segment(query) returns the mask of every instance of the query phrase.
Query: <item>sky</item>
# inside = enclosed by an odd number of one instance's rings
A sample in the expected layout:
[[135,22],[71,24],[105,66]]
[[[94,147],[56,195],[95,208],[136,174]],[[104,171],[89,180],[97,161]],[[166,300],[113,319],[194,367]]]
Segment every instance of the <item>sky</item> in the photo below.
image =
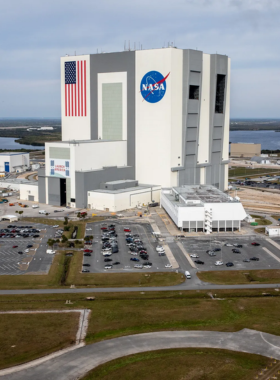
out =
[[66,54],[92,54],[98,52],[108,52],[123,51],[125,40],[127,47],[130,40],[130,48],[138,47],[140,43],[143,49],[160,48],[172,41],[177,48],[201,50],[206,53],[218,53],[228,55],[231,59],[231,118],[280,118],[280,0],[114,0],[50,0],[46,1],[34,0],[0,0],[0,117],[60,117],[60,57]]

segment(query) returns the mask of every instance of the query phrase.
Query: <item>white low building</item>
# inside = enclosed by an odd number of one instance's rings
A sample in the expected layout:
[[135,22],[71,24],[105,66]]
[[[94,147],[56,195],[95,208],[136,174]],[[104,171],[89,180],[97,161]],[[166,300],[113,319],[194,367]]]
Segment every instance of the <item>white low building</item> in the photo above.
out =
[[126,180],[122,181],[113,181],[104,183],[101,185],[101,189],[90,191],[88,193],[88,208],[92,209],[116,212],[146,205],[152,202],[159,202],[161,187],[152,185],[138,185],[138,181],[134,180]]
[[280,236],[280,226],[266,226],[265,231],[265,233],[271,237],[278,236]]
[[185,186],[170,188],[163,188],[161,195],[161,205],[172,219],[178,228],[188,232],[203,232],[210,233],[215,232],[240,230],[241,221],[245,219],[246,213],[238,197],[234,198],[229,196],[213,186],[207,185],[197,185],[189,186]]
[[20,200],[24,200],[38,202],[38,183],[36,182],[28,182],[30,183],[26,183],[20,184]]
[[28,168],[29,168],[30,163],[29,162],[29,153],[18,153],[9,152],[5,153],[0,153],[0,171],[4,171],[9,173],[16,172],[20,172],[24,171]]

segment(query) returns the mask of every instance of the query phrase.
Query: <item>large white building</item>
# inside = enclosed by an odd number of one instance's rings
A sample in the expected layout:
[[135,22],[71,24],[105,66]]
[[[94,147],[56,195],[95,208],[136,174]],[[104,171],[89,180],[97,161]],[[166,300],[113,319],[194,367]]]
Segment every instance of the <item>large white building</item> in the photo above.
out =
[[[88,195],[94,191],[95,204],[98,190],[102,190],[102,184],[115,181],[137,180],[140,187],[151,186],[173,187],[189,184],[211,184],[223,190],[227,188],[228,178],[230,60],[227,56],[215,54],[206,54],[200,51],[170,48],[75,56],[66,56],[61,59],[62,142],[46,143],[46,167],[39,170],[39,201],[43,203],[76,207],[87,207],[93,203],[88,201]],[[104,195],[100,196],[100,202],[104,204]],[[144,203],[153,200],[148,196]]]
[[207,185],[196,185],[190,186],[188,185],[179,187],[162,189],[161,196],[161,205],[172,219],[176,226],[187,232],[204,232],[208,233],[226,231],[240,230],[241,226],[241,221],[245,219],[246,213],[238,197],[232,198],[215,187]]

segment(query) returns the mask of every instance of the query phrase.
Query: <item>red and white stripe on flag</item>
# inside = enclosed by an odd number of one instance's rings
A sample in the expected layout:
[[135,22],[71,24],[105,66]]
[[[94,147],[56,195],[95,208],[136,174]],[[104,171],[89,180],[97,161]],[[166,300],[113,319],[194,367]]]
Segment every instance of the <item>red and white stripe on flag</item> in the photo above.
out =
[[65,65],[65,116],[72,117],[77,117],[81,116],[82,117],[87,116],[87,109],[86,82],[87,68],[86,61],[84,60],[82,61],[77,61],[73,62],[75,69],[76,70],[71,73],[74,77],[71,83],[67,83],[66,77],[68,68]]

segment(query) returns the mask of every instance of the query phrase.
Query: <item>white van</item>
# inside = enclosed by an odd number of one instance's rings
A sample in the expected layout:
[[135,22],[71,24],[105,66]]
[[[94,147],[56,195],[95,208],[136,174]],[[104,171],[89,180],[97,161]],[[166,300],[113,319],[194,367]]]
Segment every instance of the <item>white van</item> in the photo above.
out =
[[187,279],[191,279],[191,275],[189,271],[185,271],[185,275]]
[[32,208],[34,208],[32,209],[39,208],[39,205],[34,204],[33,206],[32,204]]
[[46,253],[49,254],[55,254],[55,250],[53,250],[47,249]]
[[47,214],[46,210],[39,210],[39,214]]

